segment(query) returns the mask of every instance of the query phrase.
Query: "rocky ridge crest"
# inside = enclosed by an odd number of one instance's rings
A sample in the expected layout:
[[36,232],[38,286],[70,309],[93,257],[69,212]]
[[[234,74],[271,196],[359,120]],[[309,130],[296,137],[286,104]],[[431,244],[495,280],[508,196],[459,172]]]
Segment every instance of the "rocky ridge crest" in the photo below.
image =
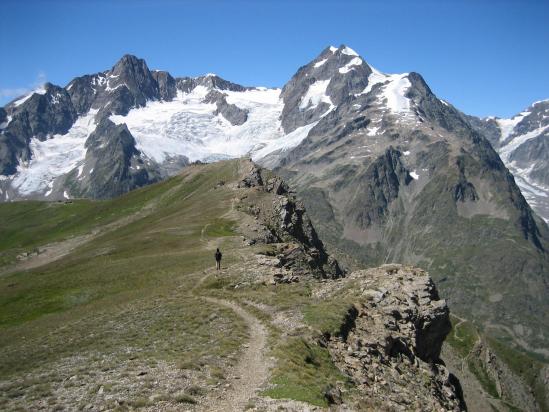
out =
[[458,411],[466,409],[459,382],[446,368],[440,357],[442,345],[451,328],[448,305],[441,299],[431,277],[423,270],[409,266],[389,264],[376,268],[344,273],[335,259],[330,257],[314,228],[302,203],[296,199],[286,183],[279,177],[249,161],[241,161],[242,177],[235,188],[240,191],[236,208],[253,219],[241,222],[240,231],[249,245],[264,244],[273,247],[273,253],[256,255],[257,262],[249,261],[242,273],[248,275],[248,282],[272,285],[313,280],[312,300],[336,306],[341,302],[351,302],[335,333],[313,331],[301,332],[304,339],[327,349],[337,368],[352,381],[357,390],[353,396],[343,384],[335,383],[327,386],[324,393],[326,400],[338,410],[352,410],[375,409],[401,411],[414,410],[437,411],[441,410]]
[[[253,217],[253,221],[243,228],[248,244],[260,243],[277,245],[277,252],[272,256],[261,257],[260,261],[263,265],[283,269],[273,274],[272,283],[286,283],[299,280],[301,276],[311,273],[318,278],[338,278],[344,274],[337,261],[328,255],[311,222],[302,203],[297,200],[284,181],[279,177],[249,161],[244,161],[244,176],[238,184],[239,188],[253,189],[239,199],[238,209]],[[253,191],[261,192],[264,196],[254,196]]]

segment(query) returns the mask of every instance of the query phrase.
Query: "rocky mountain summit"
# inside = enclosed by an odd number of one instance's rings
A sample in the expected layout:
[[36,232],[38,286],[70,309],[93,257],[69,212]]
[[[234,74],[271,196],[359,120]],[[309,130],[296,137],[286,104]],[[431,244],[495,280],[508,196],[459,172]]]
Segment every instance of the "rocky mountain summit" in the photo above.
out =
[[[546,305],[547,288],[549,231],[546,225],[531,209],[512,176],[488,140],[471,125],[457,109],[435,96],[419,74],[388,75],[371,68],[357,55],[355,60],[341,59],[339,50],[332,52],[328,49],[299,71],[284,88],[285,96],[302,95],[321,82],[326,82],[326,91],[317,103],[323,105],[323,114],[317,117],[307,136],[295,148],[261,160],[287,179],[304,202],[319,233],[327,244],[351,258],[346,261],[373,264],[397,261],[429,269],[453,308],[460,313],[492,328],[493,333],[505,335],[519,324],[526,327],[521,337],[542,351],[549,320],[538,309]],[[336,100],[340,75],[348,76],[344,101]],[[363,79],[364,90],[357,93],[355,76]],[[329,72],[315,73],[329,64],[333,64]],[[289,113],[287,124],[298,120]],[[519,314],[514,309],[518,305],[526,309]],[[310,105],[305,110],[312,113],[315,109]],[[506,287],[514,284],[512,294]]]
[[[144,60],[126,54],[109,70],[96,74],[77,77],[63,88],[48,83],[27,95],[13,101],[0,111],[0,196],[4,201],[24,198],[53,200],[75,197],[109,198],[174,174],[191,160],[209,160],[203,156],[196,157],[169,131],[168,141],[143,142],[132,135],[132,131],[123,120],[132,111],[149,108],[153,103],[169,103],[175,100],[190,109],[190,115],[205,116],[204,120],[218,123],[222,117],[226,128],[243,125],[248,119],[249,110],[227,101],[229,92],[241,94],[251,90],[260,96],[271,93],[264,89],[248,88],[229,82],[211,74],[195,78],[174,78],[167,72],[149,70]],[[98,158],[115,169],[94,166]],[[148,129],[145,136],[157,135],[160,130]],[[184,137],[183,141],[192,144],[196,137]],[[175,143],[184,146],[171,151]],[[93,144],[100,140],[109,145]],[[113,121],[124,129],[114,127]],[[232,156],[221,153],[221,158]]]
[[331,47],[325,49],[315,60],[300,68],[297,72],[283,88],[281,94],[281,98],[284,102],[284,108],[282,112],[282,126],[286,132],[290,132],[302,126],[308,125],[318,120],[337,107],[351,95],[363,92],[368,82],[368,76],[372,73],[372,69],[351,49],[345,46],[339,48]]

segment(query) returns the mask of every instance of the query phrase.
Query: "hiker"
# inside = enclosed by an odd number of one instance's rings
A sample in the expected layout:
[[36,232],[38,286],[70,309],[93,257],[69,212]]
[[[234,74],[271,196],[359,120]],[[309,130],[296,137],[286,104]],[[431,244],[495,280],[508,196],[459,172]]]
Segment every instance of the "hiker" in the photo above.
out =
[[222,254],[219,249],[218,247],[215,254],[216,266],[216,270],[220,270],[221,268],[221,264]]

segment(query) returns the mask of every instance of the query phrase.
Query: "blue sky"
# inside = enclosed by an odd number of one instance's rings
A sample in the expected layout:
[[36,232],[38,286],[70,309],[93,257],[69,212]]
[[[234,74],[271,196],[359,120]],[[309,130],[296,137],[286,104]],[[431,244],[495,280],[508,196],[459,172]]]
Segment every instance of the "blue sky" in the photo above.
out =
[[326,46],[345,44],[356,50],[368,63],[385,72],[420,72],[434,92],[469,114],[511,116],[537,100],[549,98],[549,0],[512,0],[356,1],[295,0],[255,1],[96,0],[44,1],[2,0],[0,7],[0,106],[46,79],[52,83],[66,85],[74,76],[108,70],[124,53],[132,53],[146,60],[150,68],[168,70],[173,76],[194,75],[214,72],[229,80],[246,85],[282,86],[300,66],[311,60]]

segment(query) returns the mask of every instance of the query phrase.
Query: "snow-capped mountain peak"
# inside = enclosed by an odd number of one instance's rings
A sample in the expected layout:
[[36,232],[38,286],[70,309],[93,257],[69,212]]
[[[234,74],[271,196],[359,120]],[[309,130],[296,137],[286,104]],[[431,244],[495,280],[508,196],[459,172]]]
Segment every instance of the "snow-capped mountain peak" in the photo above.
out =
[[[213,73],[195,77],[172,77],[168,72],[160,70],[151,71],[144,60],[132,55],[124,55],[110,70],[75,78],[65,87],[43,93],[48,108],[56,108],[30,128],[23,121],[23,113],[34,112],[30,102],[42,95],[35,93],[25,97],[28,101],[9,106],[1,123],[3,134],[19,133],[25,150],[13,149],[14,156],[2,160],[0,173],[8,177],[2,181],[3,188],[10,186],[12,200],[19,195],[54,198],[63,194],[69,182],[74,196],[94,196],[100,192],[89,188],[91,180],[99,187],[100,172],[98,149],[101,144],[84,145],[88,139],[103,143],[107,138],[96,133],[112,133],[109,137],[136,148],[119,154],[117,158],[126,159],[121,172],[124,179],[148,182],[174,172],[190,161],[204,161],[248,155],[256,159],[276,159],[302,142],[314,128],[328,122],[349,120],[363,109],[369,106],[372,125],[369,134],[382,133],[383,116],[396,116],[398,121],[413,122],[419,121],[409,94],[414,82],[410,74],[386,74],[374,69],[350,47],[328,47],[309,63],[298,70],[282,90],[241,86],[226,80]],[[64,167],[43,168],[44,157],[38,154],[50,150],[40,142],[48,136],[63,141],[58,136],[74,136],[66,161],[62,161],[63,150],[55,148],[56,163]],[[21,186],[31,176],[33,182],[42,179],[46,184]],[[65,120],[54,127],[55,120]],[[142,163],[134,165],[132,158]],[[100,124],[99,132],[94,129]]]
[[501,132],[500,142],[505,142],[512,134],[514,129],[524,118],[530,114],[530,112],[525,111],[516,115],[509,119],[505,119],[497,118],[495,120],[500,128]]
[[481,119],[470,116],[469,118],[474,126],[489,139],[500,155],[504,163],[512,172],[524,195],[531,205],[545,220],[549,222],[549,99],[536,102],[518,114],[509,119],[493,117]]

